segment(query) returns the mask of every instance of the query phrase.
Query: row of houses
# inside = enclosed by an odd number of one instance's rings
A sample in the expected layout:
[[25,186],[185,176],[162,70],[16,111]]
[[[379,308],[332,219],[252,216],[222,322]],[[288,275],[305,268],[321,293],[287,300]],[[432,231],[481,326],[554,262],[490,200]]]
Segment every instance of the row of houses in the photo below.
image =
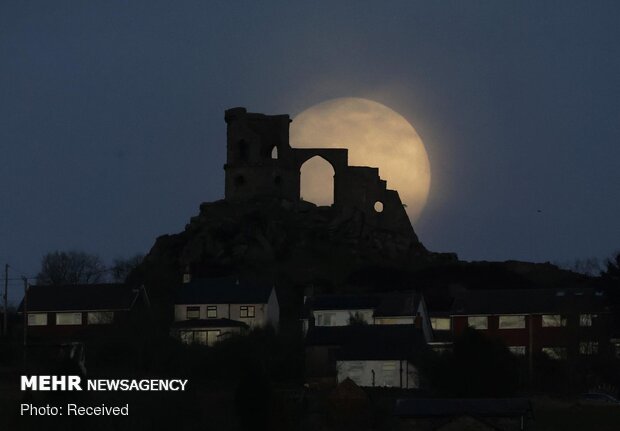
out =
[[348,378],[361,386],[385,386],[415,389],[420,384],[416,376],[420,360],[428,350],[440,353],[450,350],[455,339],[468,327],[480,331],[490,338],[500,339],[513,354],[531,361],[537,355],[543,355],[553,360],[588,360],[602,357],[620,357],[620,341],[612,336],[613,317],[604,291],[590,288],[570,289],[459,290],[450,296],[427,301],[424,296],[416,292],[348,295],[318,295],[306,299],[302,325],[306,334],[306,372],[309,381],[318,384],[325,383],[336,378],[339,383]]
[[[460,290],[447,297],[424,296],[419,290],[363,294],[324,294],[305,297],[300,321],[305,341],[306,378],[309,384],[339,383],[349,378],[360,386],[415,388],[420,387],[419,362],[430,352],[440,353],[451,349],[453,341],[468,327],[503,341],[512,354],[530,359],[539,353],[557,361],[594,358],[603,355],[620,357],[620,340],[611,337],[612,314],[604,291],[590,288],[563,289]],[[34,342],[52,342],[91,338],[109,340],[122,336],[138,316],[149,309],[149,298],[146,289],[116,284],[98,284],[78,286],[32,286],[20,308],[26,315],[28,339]],[[211,345],[233,335],[242,335],[253,328],[279,325],[280,309],[275,286],[271,283],[228,277],[193,279],[187,275],[176,291],[170,334],[185,343]]]
[[[86,284],[88,285],[30,286],[19,309],[22,315],[25,309],[27,339],[33,343],[61,343],[73,341],[98,340],[106,342],[123,338],[139,319],[144,319],[150,305],[148,294],[143,287],[137,288],[122,284]],[[277,327],[279,323],[279,306],[274,285],[241,280],[235,276],[192,280],[186,278],[180,288],[176,289],[173,321],[170,327],[170,334],[185,343],[210,345],[233,335],[243,334],[252,328],[270,325]]]

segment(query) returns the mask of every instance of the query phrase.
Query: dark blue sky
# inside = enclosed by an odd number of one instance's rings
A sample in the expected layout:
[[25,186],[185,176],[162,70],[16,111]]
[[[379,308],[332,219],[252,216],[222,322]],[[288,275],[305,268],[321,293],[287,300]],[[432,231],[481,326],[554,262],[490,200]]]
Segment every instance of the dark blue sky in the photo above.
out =
[[225,139],[224,108],[243,105],[256,112],[296,114],[315,103],[341,96],[368,97],[397,110],[415,126],[428,148],[433,176],[428,207],[414,227],[423,242],[432,250],[457,252],[464,259],[563,261],[594,256],[604,258],[620,247],[620,2],[526,1],[343,2],[87,1],[4,1],[0,5],[0,263],[8,262],[29,275],[36,274],[42,254],[53,249],[80,249],[101,254],[106,260],[148,251],[157,235],[180,231],[202,202],[222,198]]

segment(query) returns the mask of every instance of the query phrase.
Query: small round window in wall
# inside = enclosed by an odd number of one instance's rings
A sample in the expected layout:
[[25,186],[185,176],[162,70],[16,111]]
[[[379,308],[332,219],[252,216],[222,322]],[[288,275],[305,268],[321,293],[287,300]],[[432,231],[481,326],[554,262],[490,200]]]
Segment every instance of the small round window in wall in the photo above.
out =
[[378,213],[382,213],[384,209],[384,206],[382,202],[380,201],[376,201],[374,205],[374,210]]

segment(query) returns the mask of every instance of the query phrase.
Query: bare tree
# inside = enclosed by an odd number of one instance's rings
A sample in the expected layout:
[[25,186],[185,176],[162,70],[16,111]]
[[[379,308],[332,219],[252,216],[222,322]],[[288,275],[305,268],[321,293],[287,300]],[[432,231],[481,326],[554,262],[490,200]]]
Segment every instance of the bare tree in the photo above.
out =
[[605,271],[602,272],[603,277],[613,281],[620,282],[620,251],[617,252],[605,262]]
[[113,278],[115,282],[121,283],[125,282],[130,273],[141,264],[144,259],[144,255],[140,254],[137,254],[133,256],[125,259],[123,258],[118,258],[114,260],[113,265],[111,269]]
[[98,255],[91,254],[81,251],[70,251],[66,252],[56,251],[45,254],[42,259],[41,269],[37,277],[37,283],[47,285],[76,284],[88,284],[100,282],[105,278],[105,267],[101,259]]

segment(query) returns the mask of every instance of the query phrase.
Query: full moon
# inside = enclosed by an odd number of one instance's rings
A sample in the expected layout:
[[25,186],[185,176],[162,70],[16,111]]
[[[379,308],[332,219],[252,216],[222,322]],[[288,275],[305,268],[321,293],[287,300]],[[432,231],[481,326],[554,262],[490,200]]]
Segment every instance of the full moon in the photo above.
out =
[[[409,217],[413,221],[419,217],[426,203],[431,181],[430,166],[425,146],[413,126],[403,116],[384,105],[364,98],[336,98],[313,106],[297,115],[291,124],[290,135],[291,146],[299,148],[348,148],[349,166],[363,166],[378,167],[380,177],[387,181],[387,188],[397,190]],[[325,182],[326,175],[333,175],[333,170],[328,162],[311,159],[302,168],[302,199],[322,205],[329,204],[333,196],[333,190]],[[307,175],[303,172],[307,164],[312,175]]]

